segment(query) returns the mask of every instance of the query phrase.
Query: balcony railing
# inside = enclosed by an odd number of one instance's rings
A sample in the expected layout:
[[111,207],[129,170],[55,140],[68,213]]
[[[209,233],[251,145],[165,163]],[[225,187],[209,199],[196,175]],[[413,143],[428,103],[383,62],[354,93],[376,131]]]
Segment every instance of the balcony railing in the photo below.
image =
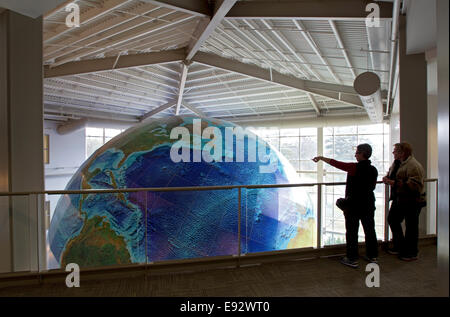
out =
[[[132,196],[136,205],[140,205],[144,215],[137,219],[136,231],[128,237],[120,238],[117,243],[128,242],[130,258],[128,263],[147,264],[161,264],[175,260],[186,260],[190,261],[212,257],[229,256],[238,258],[254,253],[275,254],[280,251],[307,248],[321,249],[330,245],[345,243],[345,230],[343,216],[335,205],[336,198],[343,197],[344,182],[316,183],[261,185],[202,186],[182,187],[76,190],[0,193],[0,212],[9,214],[11,232],[9,232],[13,257],[11,270],[3,273],[18,272],[45,272],[63,268],[53,256],[48,235],[49,219],[43,210],[44,200],[62,196],[69,198],[73,195],[107,200],[122,195]],[[389,207],[389,186],[377,182],[376,196],[377,200],[376,223],[378,240],[389,241],[390,233],[387,218]],[[258,192],[264,191],[264,197],[278,197],[275,202],[291,204],[293,208],[302,208],[304,217],[296,222],[291,219],[273,219],[270,215],[270,198],[268,205],[256,208]],[[179,214],[178,223],[165,223],[151,221],[162,214],[158,212],[165,208],[161,205],[156,209],[151,203],[159,198],[169,205],[174,192],[186,199],[185,210],[175,209]],[[426,179],[427,192],[426,234],[437,234],[436,220],[438,193],[438,179]],[[202,222],[202,213],[191,213],[189,203],[206,198],[202,203],[217,203],[216,208],[223,208],[223,212],[214,219],[214,223]],[[269,223],[273,221],[295,223],[291,226],[286,226],[286,232],[277,232],[276,236],[289,236],[291,239],[272,241],[274,234],[263,230],[265,226],[258,226],[265,221]],[[160,226],[173,225],[168,230],[173,236],[158,237],[155,233]],[[164,244],[176,249],[178,253],[173,255],[160,246]],[[284,215],[288,218],[299,215],[295,213]],[[109,212],[114,212],[113,207],[109,206]],[[273,229],[279,225],[267,226]],[[199,195],[207,191],[208,195]],[[191,192],[183,196],[182,192]],[[286,197],[282,202],[279,197]],[[301,196],[300,192],[309,194]],[[95,240],[92,236],[90,242]]]

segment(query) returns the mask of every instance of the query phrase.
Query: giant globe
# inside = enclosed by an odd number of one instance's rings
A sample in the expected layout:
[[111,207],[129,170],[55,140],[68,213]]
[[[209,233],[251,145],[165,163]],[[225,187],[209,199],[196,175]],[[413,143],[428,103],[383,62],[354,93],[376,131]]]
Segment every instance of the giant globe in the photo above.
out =
[[[203,186],[280,184],[298,182],[295,171],[284,157],[254,133],[246,133],[241,140],[235,135],[227,139],[227,131],[237,131],[237,125],[223,120],[183,116],[174,116],[169,118],[148,120],[130,128],[105,144],[86,160],[68,183],[66,190],[154,188],[191,187],[190,191],[151,191],[69,194],[61,196],[54,211],[48,235],[51,252],[59,265],[64,266],[69,263],[76,263],[82,267],[100,266],[229,255],[237,255],[239,248],[242,253],[248,253],[314,246],[314,216],[311,201],[304,189],[296,187],[274,188],[241,188],[241,204],[239,208],[238,189],[196,190],[192,187]],[[240,242],[238,238],[239,209],[241,222]],[[189,132],[187,137],[178,132]],[[244,149],[244,156],[237,148]],[[209,135],[204,131],[215,132]]]

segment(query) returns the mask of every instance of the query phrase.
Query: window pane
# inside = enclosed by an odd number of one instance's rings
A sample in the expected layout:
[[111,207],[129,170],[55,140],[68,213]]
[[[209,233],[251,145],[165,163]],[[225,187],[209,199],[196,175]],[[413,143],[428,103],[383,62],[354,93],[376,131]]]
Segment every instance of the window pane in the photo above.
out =
[[391,159],[392,154],[391,153],[392,151],[390,145],[389,139],[389,135],[387,134],[385,134],[384,137],[384,161],[390,161]]
[[299,161],[297,160],[289,160],[290,165],[291,164],[295,171],[298,171],[299,169]]
[[356,134],[357,132],[356,126],[347,126],[343,127],[335,127],[334,130],[335,135],[352,134]]
[[279,150],[279,138],[269,138],[264,141],[268,142],[271,145],[276,149]]
[[329,157],[330,158],[334,157],[334,137],[332,136],[324,136],[324,147],[323,152],[325,157]]
[[334,128],[330,127],[325,127],[323,128],[324,134],[325,135],[333,135],[334,133]]
[[97,128],[87,127],[86,130],[86,136],[96,136],[103,137],[103,129],[101,128]]
[[316,136],[317,134],[317,128],[301,128],[300,131],[300,135],[303,136]]
[[97,149],[103,145],[103,138],[101,137],[87,137],[86,140],[86,153],[87,157],[90,157]]
[[262,137],[264,138],[273,137],[278,137],[279,135],[279,130],[275,128],[260,128],[257,130],[257,134]]
[[371,124],[369,125],[364,125],[358,126],[358,134],[382,134],[383,132],[383,124]]
[[[317,174],[315,173],[299,173],[300,183],[317,183]],[[314,188],[316,188],[315,186]]]
[[317,163],[315,163],[311,160],[304,160],[300,161],[300,170],[303,171],[317,171]]
[[301,137],[300,140],[300,159],[303,160],[309,160],[317,156],[317,137],[313,137],[309,136],[310,137]]
[[297,128],[295,129],[280,129],[280,136],[299,136],[299,129]]
[[105,129],[105,137],[107,137],[112,138],[121,133],[121,130],[119,129]]
[[280,150],[283,155],[285,155],[286,158],[291,161],[298,160],[299,158],[299,137],[284,137],[280,138]]
[[336,136],[335,139],[335,155],[334,159],[342,161],[355,161],[354,154],[355,156],[355,151],[357,143],[357,139],[356,135],[354,136]]
[[364,143],[368,143],[372,148],[372,155],[370,159],[370,160],[375,161],[383,161],[383,135],[361,135],[363,136],[359,136],[358,144]]

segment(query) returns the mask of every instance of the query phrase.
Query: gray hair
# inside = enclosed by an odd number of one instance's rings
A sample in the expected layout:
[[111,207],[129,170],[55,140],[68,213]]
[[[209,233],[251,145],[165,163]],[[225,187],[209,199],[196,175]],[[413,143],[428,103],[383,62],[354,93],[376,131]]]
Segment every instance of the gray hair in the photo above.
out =
[[357,146],[357,151],[361,152],[362,155],[367,159],[369,159],[371,157],[372,153],[372,148],[369,144],[365,143]]

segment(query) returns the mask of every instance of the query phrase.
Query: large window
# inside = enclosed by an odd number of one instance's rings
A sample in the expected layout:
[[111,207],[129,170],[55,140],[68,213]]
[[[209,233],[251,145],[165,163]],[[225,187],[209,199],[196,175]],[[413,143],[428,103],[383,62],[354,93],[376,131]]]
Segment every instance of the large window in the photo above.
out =
[[[299,181],[303,183],[310,182],[346,182],[346,173],[326,164],[315,164],[311,159],[319,154],[328,157],[347,162],[356,162],[354,155],[357,144],[368,143],[372,146],[373,151],[371,159],[372,163],[378,170],[379,180],[386,174],[390,164],[389,131],[389,124],[372,124],[368,125],[361,125],[334,127],[314,128],[279,129],[275,128],[255,128],[255,132],[283,154],[290,162],[298,173]],[[345,185],[337,186],[324,186],[322,200],[322,243],[325,245],[345,243],[345,224],[343,214],[335,205],[335,201],[345,195]],[[381,238],[384,234],[384,189],[383,185],[377,185],[375,193],[376,197],[376,213],[375,218],[377,235]],[[307,189],[315,204],[317,200],[317,186]],[[360,228],[359,236],[362,240],[364,236],[362,228]],[[323,140],[323,144],[319,144],[319,140]]]
[[87,127],[86,130],[86,157],[90,157],[97,149],[114,137],[124,131],[124,129],[97,128]]
[[258,128],[253,130],[276,149],[282,153],[289,161],[297,172],[302,182],[317,182],[317,164],[316,164],[310,160],[317,155],[317,128],[305,128],[285,129],[263,128]]
[[[374,124],[372,125],[337,127],[328,127],[323,129],[324,148],[323,152],[325,157],[331,157],[343,161],[355,161],[354,155],[357,145],[363,143],[371,144],[373,151],[371,159],[373,165],[377,168],[380,180],[386,174],[389,167],[390,150],[389,147],[389,126],[386,124]],[[324,230],[324,244],[336,244],[345,242],[345,223],[342,211],[336,207],[335,202],[337,199],[345,195],[345,186],[325,186],[324,206],[325,210],[323,226]],[[378,184],[375,191],[376,201],[376,210],[375,219],[377,236],[381,238],[384,234],[384,187]],[[324,182],[345,182],[346,178],[346,173],[328,165],[323,165]],[[360,227],[359,236],[361,241],[364,236],[363,229]]]

